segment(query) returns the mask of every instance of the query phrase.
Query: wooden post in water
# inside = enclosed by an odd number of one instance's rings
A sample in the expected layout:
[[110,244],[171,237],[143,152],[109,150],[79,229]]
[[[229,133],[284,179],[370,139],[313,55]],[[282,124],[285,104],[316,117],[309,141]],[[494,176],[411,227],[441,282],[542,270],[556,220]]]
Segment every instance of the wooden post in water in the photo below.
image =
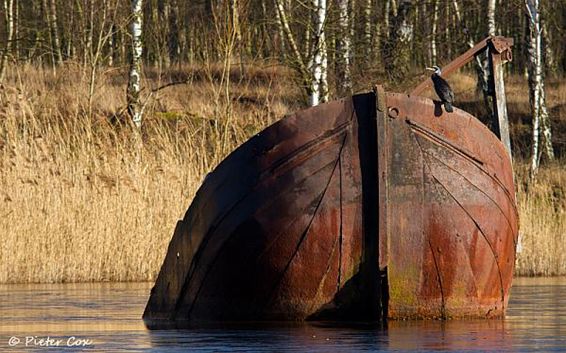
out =
[[[509,43],[500,43],[497,36],[489,41],[488,52],[492,72],[491,73],[493,80],[493,103],[494,119],[497,124],[496,132],[501,140],[510,156],[512,158],[511,148],[509,126],[506,101],[505,89],[503,75],[503,64],[508,61],[511,61],[511,52],[509,48]],[[511,45],[513,40],[507,39],[507,41],[511,41]]]

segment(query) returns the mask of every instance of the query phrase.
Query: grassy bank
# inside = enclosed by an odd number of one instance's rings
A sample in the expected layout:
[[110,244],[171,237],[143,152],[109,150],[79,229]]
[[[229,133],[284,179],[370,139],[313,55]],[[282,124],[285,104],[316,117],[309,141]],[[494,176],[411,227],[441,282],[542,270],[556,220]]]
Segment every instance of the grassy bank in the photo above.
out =
[[562,160],[546,167],[541,170],[539,176],[539,182],[528,187],[526,182],[528,175],[528,166],[522,163],[515,166],[518,192],[518,206],[520,218],[520,228],[522,252],[518,254],[516,265],[516,274],[532,276],[537,275],[566,275],[566,162]]
[[[100,73],[90,97],[88,80],[79,67],[68,64],[55,74],[32,67],[13,68],[0,95],[0,283],[29,282],[128,281],[153,280],[157,274],[177,220],[182,217],[204,176],[234,148],[272,122],[301,107],[301,91],[294,87],[290,72],[280,67],[247,68],[245,77],[238,74],[223,75],[221,67],[187,67],[165,73],[148,72],[145,87],[157,88],[170,81],[187,81],[155,92],[146,100],[146,118],[141,136],[124,121],[125,77],[123,70],[106,70]],[[518,274],[566,274],[566,166],[556,163],[542,170],[537,185],[526,191],[526,166],[520,162],[516,167],[523,248],[517,263]],[[460,76],[455,84],[463,103],[473,107],[475,96],[466,76]],[[510,100],[510,114],[514,117],[528,115],[528,99],[512,96]],[[551,110],[566,100],[564,87],[550,85],[549,100]],[[514,90],[522,81],[514,78],[509,89]]]

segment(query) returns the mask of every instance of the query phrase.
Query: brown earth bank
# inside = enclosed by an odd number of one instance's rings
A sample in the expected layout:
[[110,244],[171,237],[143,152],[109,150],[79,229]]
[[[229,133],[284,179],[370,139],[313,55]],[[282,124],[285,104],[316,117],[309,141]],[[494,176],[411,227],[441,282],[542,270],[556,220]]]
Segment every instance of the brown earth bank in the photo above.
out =
[[[2,240],[0,250],[0,283],[108,281],[150,281],[155,279],[177,220],[182,217],[203,179],[227,154],[254,134],[283,116],[304,107],[304,98],[290,69],[264,63],[224,72],[221,65],[187,66],[165,71],[146,70],[143,95],[145,118],[141,135],[130,126],[125,113],[125,68],[101,68],[94,82],[80,65],[67,63],[55,72],[31,66],[11,67],[7,78],[0,90],[0,225]],[[523,77],[514,76],[507,79],[508,104],[515,158],[515,169],[522,238],[522,252],[518,254],[516,275],[566,275],[566,81],[562,78],[550,78],[547,83],[547,98],[554,131],[553,142],[559,159],[553,162],[544,162],[536,183],[528,183],[528,157],[530,153],[530,115],[527,83]],[[485,115],[472,75],[462,73],[449,78],[456,93],[456,105],[479,117]],[[172,81],[177,83],[158,90]]]

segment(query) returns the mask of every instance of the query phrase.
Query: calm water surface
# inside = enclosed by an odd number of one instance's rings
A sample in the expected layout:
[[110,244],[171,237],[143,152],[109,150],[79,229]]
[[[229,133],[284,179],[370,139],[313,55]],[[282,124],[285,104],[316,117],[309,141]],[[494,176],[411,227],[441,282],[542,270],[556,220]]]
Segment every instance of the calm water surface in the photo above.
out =
[[515,279],[509,307],[505,320],[393,322],[385,329],[362,327],[325,327],[309,325],[254,328],[249,327],[148,331],[140,319],[151,287],[150,283],[116,284],[0,285],[0,352],[40,351],[167,352],[203,351],[208,352],[258,351],[267,352],[295,351],[300,352],[409,351],[507,352],[566,351],[566,278],[548,279]]

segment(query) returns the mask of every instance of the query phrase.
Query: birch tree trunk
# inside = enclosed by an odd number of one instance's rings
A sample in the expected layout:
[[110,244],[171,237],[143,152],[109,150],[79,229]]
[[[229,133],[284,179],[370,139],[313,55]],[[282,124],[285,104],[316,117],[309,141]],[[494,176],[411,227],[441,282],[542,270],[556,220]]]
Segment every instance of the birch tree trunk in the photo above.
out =
[[14,42],[12,46],[12,53],[15,62],[19,62],[19,56],[20,50],[19,45],[20,41],[19,40],[20,36],[19,29],[20,31],[19,12],[19,0],[12,0],[14,1],[14,5],[13,12],[14,12],[13,19],[13,28],[12,32],[13,32],[12,36],[13,40],[15,38]]
[[280,6],[279,1],[276,1],[276,11],[275,11],[278,34],[280,46],[280,51],[281,59],[285,60],[286,58],[285,37],[285,33],[283,24],[280,13],[279,4]]
[[546,104],[546,92],[544,86],[544,79],[541,79],[540,88],[540,101],[541,109],[540,107],[541,117],[541,122],[542,132],[544,139],[544,152],[548,160],[554,160],[555,156],[554,151],[552,144],[552,132],[550,119]]
[[[288,22],[284,6],[282,0],[275,0],[277,11],[279,17],[279,21],[282,29],[288,42],[294,57],[294,59],[303,75],[307,72],[305,65],[291,30]],[[281,40],[283,41],[283,37]]]
[[238,1],[239,0],[230,0],[230,5],[232,16],[232,24],[234,32],[235,32],[236,40],[241,46],[242,40],[242,32],[240,22],[240,5]]
[[487,17],[488,35],[493,36],[495,36],[496,32],[495,21],[495,16],[496,0],[488,0],[487,11]]
[[[443,41],[446,43],[450,43],[451,33],[449,24],[450,20],[450,12],[451,12],[449,7],[446,7],[444,17],[446,24],[444,27],[444,31],[443,35],[444,35]],[[445,55],[447,55],[447,57],[451,58],[453,57],[452,50],[452,46],[450,45],[446,47],[446,50]]]
[[240,5],[237,0],[230,0],[230,6],[232,25],[235,36],[235,41],[236,49],[239,55],[239,59],[240,71],[242,75],[245,71],[245,65],[244,58],[245,50],[242,33],[242,28],[240,22]]
[[437,63],[437,50],[436,41],[437,29],[439,10],[439,5],[440,1],[438,0],[434,0],[433,15],[431,33],[431,63],[434,65],[438,64]]
[[[149,18],[146,18],[146,22],[148,29],[150,28],[153,30],[154,34],[148,38],[145,42],[146,48],[146,62],[151,64],[151,66],[155,67],[159,67],[161,60],[161,52],[159,36],[159,0],[150,0],[149,3],[150,12],[149,13]],[[212,15],[212,1],[207,1],[211,3],[210,9]],[[207,16],[210,20],[213,15]],[[142,12],[143,15],[143,9]]]
[[[303,44],[302,51],[302,56],[305,58],[312,58],[312,54],[313,54],[316,47],[316,43],[313,44],[313,36],[317,36],[314,32],[313,25],[315,22],[316,10],[315,12],[309,16],[309,20],[305,21],[304,30],[304,35],[302,39]],[[317,5],[315,0],[314,1],[313,7],[316,9]],[[312,65],[312,61],[311,63],[308,65]]]
[[[356,38],[356,22],[357,20],[355,8],[356,8],[356,0],[349,0],[349,18],[350,22],[349,27],[349,37],[352,38]],[[355,50],[355,46],[351,46],[350,51],[350,63],[354,63]]]
[[313,93],[313,76],[310,69],[305,64],[303,57],[300,52],[297,45],[292,31],[291,31],[282,0],[275,0],[276,10],[278,12],[281,26],[288,43],[290,51],[289,56],[294,56],[290,59],[292,65],[297,71],[301,78],[301,80],[309,98],[309,104]]
[[108,39],[108,61],[107,59],[108,66],[112,67],[114,65],[116,58],[117,50],[116,46],[117,46],[116,38],[117,34],[117,30],[116,26],[113,22],[111,25],[111,34],[109,38]]
[[[490,101],[491,97],[489,95],[487,76],[481,57],[477,54],[475,57],[475,67],[477,78],[477,86],[478,90],[482,92],[484,103],[490,122],[493,122],[493,116],[492,105]],[[467,26],[466,21],[462,17],[459,8],[459,4],[457,0],[453,0],[452,2],[455,15],[457,21],[463,29],[466,38],[467,44],[470,48],[473,48],[475,44],[475,41],[470,31]]]
[[[488,0],[487,9],[487,31],[489,36],[495,36],[496,34],[495,18],[496,0]],[[483,66],[484,82],[486,82],[486,92],[487,90],[487,82],[489,82],[489,75],[490,67],[489,58],[486,51],[486,55],[484,57]],[[490,115],[490,123],[495,124],[495,117],[492,111],[489,109]],[[490,104],[491,97],[487,97],[488,104]]]
[[170,21],[169,26],[170,30],[168,38],[169,53],[171,62],[178,63],[180,59],[181,53],[180,39],[179,26],[179,6],[177,1],[173,1],[171,7]]
[[55,0],[50,0],[49,23],[49,27],[52,34],[52,49],[55,54],[56,64],[60,64],[62,61],[62,53],[61,48],[58,27],[57,22],[57,9]]
[[390,29],[390,18],[391,4],[391,0],[385,0],[384,17],[384,21],[383,19],[384,25],[384,29],[385,39],[387,40],[389,39]]
[[[48,41],[47,39],[48,45],[52,45],[53,41],[50,21],[51,17],[49,8],[49,4],[48,0],[41,0],[42,19],[46,22],[44,23],[48,30],[47,32],[48,36]],[[50,50],[49,55],[51,58],[51,63],[55,72],[56,60],[54,50]],[[39,36],[38,44],[43,44],[43,35],[38,32]]]
[[372,0],[366,0],[364,8],[364,41],[365,49],[364,47],[365,61],[366,65],[370,63],[372,58],[371,53],[372,55],[372,35],[371,31],[372,25]]
[[349,17],[349,0],[337,0],[339,14],[338,23],[338,39],[336,43],[336,54],[337,52],[336,72],[337,92],[339,96],[350,95],[352,90],[352,86],[350,72],[350,57],[351,43]]
[[326,0],[316,0],[315,35],[313,42],[315,46],[313,52],[312,68],[311,95],[309,98],[309,102],[310,106],[315,106],[328,100],[327,67],[327,52],[324,27],[326,20]]
[[86,42],[86,49],[84,55],[84,64],[87,65],[89,60],[89,56],[91,55],[93,49],[94,41],[94,5],[92,1],[88,4],[88,13],[89,17],[88,17],[86,26],[87,30],[85,34],[86,36],[85,40]]
[[412,60],[411,44],[414,36],[414,28],[412,19],[413,11],[413,0],[401,0],[392,24],[389,39],[385,41],[384,46],[383,55],[384,65],[387,71],[389,78],[393,80],[402,80],[408,75]]
[[544,85],[543,68],[542,28],[540,20],[540,0],[525,0],[526,7],[529,17],[529,34],[528,59],[529,95],[531,108],[533,129],[532,132],[532,144],[530,170],[532,179],[536,176],[540,161],[539,155],[541,128],[544,139],[544,151],[548,159],[554,159],[551,136],[551,128],[548,113],[546,106]]
[[[87,42],[87,26],[84,12],[83,7],[81,2],[77,1],[75,2],[76,16],[76,20],[74,24],[75,30],[79,32],[82,37],[81,39],[76,38],[78,43],[77,48],[77,53],[82,55],[82,63],[86,65],[87,61],[87,57],[86,53],[85,46]],[[72,30],[68,31],[72,33]]]
[[[118,0],[102,0],[101,3],[102,7],[98,13],[98,27],[96,30],[97,36],[89,53],[87,53],[90,70],[89,80],[88,103],[88,113],[90,117],[92,114],[92,109],[96,86],[97,71],[104,55],[104,50],[107,44],[113,37],[113,24],[116,19],[116,13]],[[109,20],[109,11],[113,11],[111,18]],[[94,22],[93,24],[93,34],[94,32]]]
[[[327,102],[329,99],[328,75],[328,54],[326,38],[325,39],[326,35],[323,31],[323,39],[321,43],[322,61],[321,66],[321,79],[320,81],[321,99],[322,102]],[[321,2],[324,1],[326,4],[326,0],[320,0]]]
[[129,77],[127,91],[127,99],[128,111],[136,127],[141,128],[143,113],[143,108],[140,102],[141,80],[141,69],[142,47],[142,42],[141,38],[142,34],[143,12],[143,0],[132,0],[131,4],[132,18],[130,30],[132,39],[132,44],[131,61],[129,73]]
[[3,82],[4,77],[6,69],[8,58],[11,52],[13,37],[14,18],[13,17],[13,0],[4,0],[3,2],[5,14],[6,34],[6,44],[0,62],[0,83]]
[[171,63],[170,39],[171,31],[170,22],[171,12],[171,8],[169,0],[164,1],[160,1],[158,6],[159,20],[160,33],[159,58],[159,64],[161,68],[169,68]]
[[542,35],[542,39],[543,45],[545,49],[544,58],[545,68],[547,73],[553,73],[558,71],[558,64],[555,59],[555,54],[553,49],[551,45],[551,33],[548,28],[547,21],[546,22],[543,17],[541,20]]

